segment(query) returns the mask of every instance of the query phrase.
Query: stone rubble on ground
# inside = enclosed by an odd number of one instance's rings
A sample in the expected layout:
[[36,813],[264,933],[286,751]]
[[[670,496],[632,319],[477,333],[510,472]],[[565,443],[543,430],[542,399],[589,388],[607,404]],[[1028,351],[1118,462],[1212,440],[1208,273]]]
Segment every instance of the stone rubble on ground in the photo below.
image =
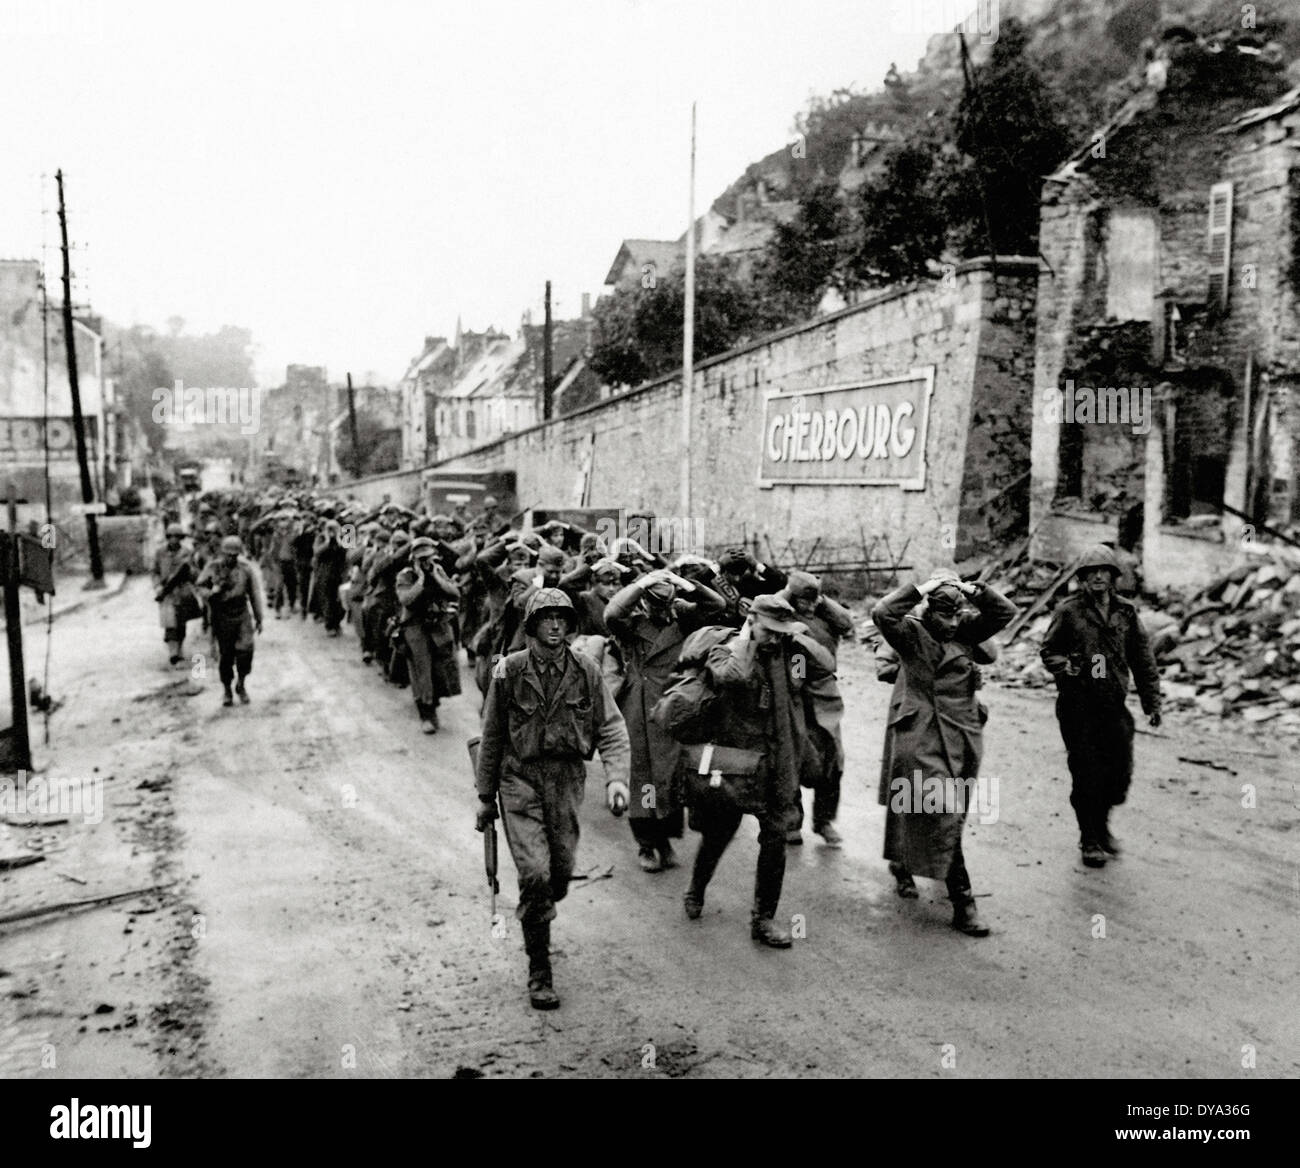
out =
[[[1300,549],[1256,541],[1245,562],[1197,593],[1166,592],[1153,601],[1144,597],[1137,603],[1160,668],[1165,709],[1195,711],[1214,719],[1231,718],[1266,726],[1270,732],[1300,736]],[[1002,645],[999,660],[984,672],[1009,687],[1048,688],[1055,683],[1038,656],[1056,601],[1068,594],[1068,585],[1060,590],[1052,603],[1017,630],[1011,643]],[[1061,572],[1061,564],[1023,562],[995,574],[991,583],[1025,610],[1041,597]],[[869,619],[864,622],[862,640],[871,642],[874,632]]]

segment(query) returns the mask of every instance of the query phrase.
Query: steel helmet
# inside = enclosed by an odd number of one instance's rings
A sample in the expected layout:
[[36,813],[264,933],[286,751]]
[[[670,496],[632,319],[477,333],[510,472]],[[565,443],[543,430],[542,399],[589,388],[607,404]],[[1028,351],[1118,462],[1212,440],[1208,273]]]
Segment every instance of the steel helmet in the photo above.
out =
[[221,540],[220,548],[223,553],[232,553],[241,554],[244,549],[243,543],[239,536],[235,535],[228,535]]
[[1097,544],[1085,549],[1075,566],[1075,573],[1079,574],[1091,568],[1102,567],[1108,568],[1115,577],[1121,576],[1122,570],[1113,550],[1101,544]]
[[557,610],[563,613],[571,630],[576,627],[576,612],[568,595],[560,589],[552,588],[541,588],[529,600],[526,611],[524,628],[526,633],[532,634],[536,620],[545,612]]
[[166,537],[177,536],[183,537],[185,532],[182,526],[178,523],[169,523],[165,530]]

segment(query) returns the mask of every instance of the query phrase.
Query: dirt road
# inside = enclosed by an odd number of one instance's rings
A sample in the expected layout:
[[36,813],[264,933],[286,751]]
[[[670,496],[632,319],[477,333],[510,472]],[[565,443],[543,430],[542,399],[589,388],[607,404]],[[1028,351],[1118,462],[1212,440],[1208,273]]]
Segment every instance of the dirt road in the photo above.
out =
[[122,595],[57,623],[51,689],[67,702],[55,717],[51,775],[105,776],[103,823],[7,829],[10,851],[43,834],[46,862],[0,875],[4,908],[169,882],[149,897],[0,930],[0,1073],[7,1075],[494,1076],[1289,1077],[1300,1072],[1297,998],[1300,762],[1293,743],[1219,730],[1174,715],[1157,735],[1139,734],[1135,788],[1114,822],[1126,855],[1099,872],[1080,866],[1064,761],[1048,693],[989,689],[985,773],[996,786],[996,813],[968,827],[967,861],[993,936],[976,941],[952,932],[942,886],[922,880],[920,901],[899,902],[880,854],[884,815],[874,796],[886,698],[864,649],[849,645],[841,657],[849,764],[840,823],[845,849],[791,848],[781,914],[800,917],[802,937],[788,953],[759,949],[747,936],[756,833],[747,825],[724,859],[701,921],[682,915],[686,868],[653,876],[638,870],[627,824],[603,810],[598,766],[589,784],[577,881],[553,930],[561,1011],[541,1016],[527,1006],[511,864],[502,846],[505,936],[493,937],[464,741],[477,730],[477,694],[444,705],[441,733],[421,736],[409,698],[362,664],[351,631],[332,641],[315,622],[268,620],[251,679],[252,706],[222,709],[214,670],[199,679],[168,668],[146,582],[135,580]]

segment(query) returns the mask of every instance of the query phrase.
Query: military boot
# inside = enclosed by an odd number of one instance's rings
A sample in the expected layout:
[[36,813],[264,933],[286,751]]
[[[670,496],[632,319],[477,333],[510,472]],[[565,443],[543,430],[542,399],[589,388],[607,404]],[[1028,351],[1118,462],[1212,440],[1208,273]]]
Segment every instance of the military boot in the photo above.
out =
[[786,949],[792,947],[793,940],[791,932],[775,922],[774,918],[766,917],[761,917],[756,914],[752,917],[751,926],[751,938],[769,947]]
[[1121,855],[1121,848],[1119,843],[1111,833],[1109,829],[1109,821],[1110,807],[1105,807],[1098,816],[1098,842],[1101,848],[1108,856],[1115,857]]
[[549,957],[550,927],[549,922],[525,928],[524,934],[526,951],[529,959],[528,987],[531,1005],[536,1009],[547,1010],[558,1008],[560,1001],[552,985],[552,974]]
[[988,935],[990,930],[979,918],[974,898],[970,898],[962,900],[953,901],[954,912],[952,926],[959,931],[968,936],[975,937],[983,937]]

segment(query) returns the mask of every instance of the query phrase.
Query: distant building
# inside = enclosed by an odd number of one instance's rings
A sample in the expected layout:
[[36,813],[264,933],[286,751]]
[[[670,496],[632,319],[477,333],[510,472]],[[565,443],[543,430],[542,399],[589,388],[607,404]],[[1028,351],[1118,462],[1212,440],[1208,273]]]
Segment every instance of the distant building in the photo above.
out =
[[[31,501],[31,515],[44,517],[46,452],[48,448],[51,485],[51,509],[57,518],[68,514],[71,506],[82,502],[59,292],[50,297],[47,318],[49,365],[46,369],[42,318],[41,265],[37,260],[0,260],[0,493],[5,482],[14,482],[19,497]],[[80,315],[74,319],[79,389],[95,498],[104,500],[109,469],[107,455],[112,387],[105,377],[101,326],[98,318]]]
[[261,398],[261,424],[253,439],[253,465],[259,477],[281,480],[291,478],[304,483],[328,483],[332,465],[329,425],[338,416],[338,393],[330,386],[324,366],[287,365],[284,385],[265,390]]
[[680,241],[641,239],[625,239],[621,243],[604,281],[607,289],[639,285],[649,288],[684,262],[684,243]]
[[[458,330],[454,346],[439,337],[427,337],[422,354],[413,361],[399,384],[402,427],[402,467],[411,470],[464,452],[542,421],[544,357],[544,326],[524,322],[515,338],[490,328],[482,333]],[[552,322],[553,410],[557,417],[601,399],[602,382],[585,364],[590,350],[591,318],[587,315],[574,320]]]

